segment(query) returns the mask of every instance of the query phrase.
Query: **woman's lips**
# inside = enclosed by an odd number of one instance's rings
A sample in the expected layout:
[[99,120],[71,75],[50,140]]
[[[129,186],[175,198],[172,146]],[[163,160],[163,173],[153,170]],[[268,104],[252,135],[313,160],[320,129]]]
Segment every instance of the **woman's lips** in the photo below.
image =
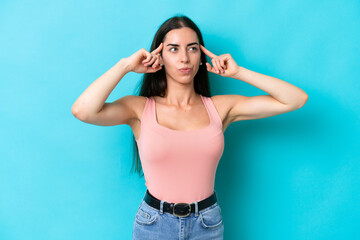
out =
[[178,70],[181,72],[184,73],[190,73],[191,72],[191,68],[182,68]]

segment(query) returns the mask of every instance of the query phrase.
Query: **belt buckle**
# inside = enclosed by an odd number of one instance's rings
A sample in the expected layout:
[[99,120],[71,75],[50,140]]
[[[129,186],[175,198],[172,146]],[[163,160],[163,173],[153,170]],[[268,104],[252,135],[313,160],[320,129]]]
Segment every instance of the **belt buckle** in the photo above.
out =
[[[175,203],[173,207],[173,215],[180,217],[186,217],[190,215],[191,211],[191,205],[187,203]],[[175,213],[175,207],[178,205],[187,205],[189,208],[189,212],[184,215],[179,214]]]

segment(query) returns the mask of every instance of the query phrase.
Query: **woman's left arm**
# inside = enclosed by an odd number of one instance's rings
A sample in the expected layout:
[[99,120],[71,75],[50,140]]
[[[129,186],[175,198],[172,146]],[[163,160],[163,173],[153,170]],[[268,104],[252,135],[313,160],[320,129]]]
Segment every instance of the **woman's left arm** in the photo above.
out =
[[208,63],[206,62],[207,70],[213,73],[217,74],[221,76],[234,78],[243,81],[252,85],[270,94],[270,95],[281,103],[291,106],[297,107],[298,106],[302,106],[307,102],[308,96],[305,91],[287,82],[277,78],[252,71],[243,67],[239,66],[234,60],[230,54],[223,54],[218,56],[212,53],[204,47],[205,46],[200,45],[201,50],[212,59],[213,67]]
[[240,66],[238,66],[238,71],[232,77],[236,79],[241,80],[254,86],[270,94],[274,98],[280,102],[284,104],[296,107],[302,106],[307,102],[308,96],[305,91],[287,82],[277,78],[259,73],[250,70]]
[[206,63],[207,71],[217,74],[221,76],[234,78],[248,83],[270,94],[271,95],[262,95],[250,97],[235,94],[231,95],[222,95],[222,101],[227,109],[227,117],[230,123],[242,120],[258,119],[277,115],[295,110],[300,108],[308,101],[308,95],[301,89],[289,83],[274,77],[269,76],[249,70],[236,64],[230,54],[216,55],[207,50],[204,46],[200,45],[201,50],[208,56],[211,58],[212,66],[208,63]]

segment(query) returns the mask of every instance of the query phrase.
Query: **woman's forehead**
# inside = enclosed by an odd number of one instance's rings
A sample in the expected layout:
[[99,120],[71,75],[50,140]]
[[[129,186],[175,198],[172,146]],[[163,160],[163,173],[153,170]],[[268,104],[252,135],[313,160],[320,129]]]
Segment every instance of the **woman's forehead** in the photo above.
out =
[[197,42],[198,42],[198,38],[196,32],[194,31],[190,28],[184,27],[185,28],[178,29],[174,29],[168,32],[165,37],[164,42],[165,46],[170,43],[180,45],[186,45],[190,43]]

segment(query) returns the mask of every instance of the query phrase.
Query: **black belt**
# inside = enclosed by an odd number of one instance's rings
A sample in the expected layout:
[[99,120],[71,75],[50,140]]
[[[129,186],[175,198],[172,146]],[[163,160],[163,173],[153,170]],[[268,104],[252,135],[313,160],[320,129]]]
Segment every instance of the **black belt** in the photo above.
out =
[[[171,203],[164,201],[163,206],[163,212],[167,212],[179,217],[185,217],[190,215],[190,213],[195,213],[195,203],[187,204],[189,203]],[[216,192],[214,190],[214,193],[210,196],[209,197],[198,202],[198,211],[199,211],[208,207],[212,205],[217,202]],[[160,210],[160,206],[161,200],[160,200],[156,198],[152,195],[150,193],[147,189],[144,198],[145,202],[151,206],[159,210]]]

